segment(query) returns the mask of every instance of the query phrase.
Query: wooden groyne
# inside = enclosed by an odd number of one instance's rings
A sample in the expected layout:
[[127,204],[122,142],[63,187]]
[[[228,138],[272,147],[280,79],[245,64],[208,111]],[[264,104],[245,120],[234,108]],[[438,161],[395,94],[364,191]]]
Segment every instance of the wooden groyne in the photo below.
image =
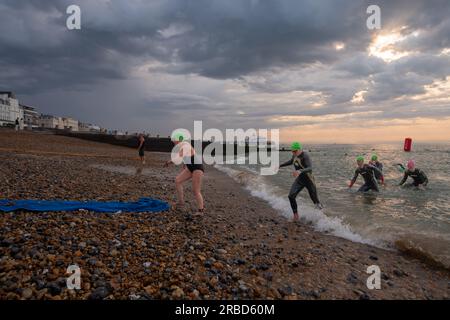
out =
[[[67,136],[86,140],[123,146],[133,148],[137,148],[139,144],[138,136],[134,135],[115,135],[100,133],[91,133],[73,132],[62,130],[57,130],[54,134]],[[169,137],[145,137],[145,151],[162,152],[171,152],[174,145]],[[238,148],[245,150],[245,154],[249,153],[250,149],[259,151],[260,148],[251,147],[247,144],[245,146],[239,146],[237,142],[233,144],[222,144],[223,152],[223,156],[232,151],[234,155],[237,154]],[[212,143],[211,141],[202,141],[202,150]],[[270,147],[264,148],[270,151]],[[214,151],[212,155],[216,155]]]

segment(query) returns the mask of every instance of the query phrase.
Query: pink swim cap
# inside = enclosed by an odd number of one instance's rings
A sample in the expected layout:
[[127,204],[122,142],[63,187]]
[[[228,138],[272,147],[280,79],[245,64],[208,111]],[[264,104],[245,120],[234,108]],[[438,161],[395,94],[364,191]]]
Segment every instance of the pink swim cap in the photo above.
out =
[[416,168],[415,167],[415,161],[413,160],[408,160],[407,164],[407,168],[410,169]]

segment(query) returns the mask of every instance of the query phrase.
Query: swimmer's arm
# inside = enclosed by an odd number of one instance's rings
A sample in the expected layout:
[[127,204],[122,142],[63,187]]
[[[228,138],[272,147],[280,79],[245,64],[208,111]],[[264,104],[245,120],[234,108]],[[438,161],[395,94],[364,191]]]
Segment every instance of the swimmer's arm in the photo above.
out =
[[354,176],[351,181],[349,185],[349,188],[351,188],[354,184],[356,181],[359,174],[358,170],[355,170],[355,172]]
[[[173,161],[171,160],[169,160],[165,162],[164,167],[166,167],[173,163]],[[178,151],[178,156],[182,158],[183,156],[183,148],[180,148],[179,153]]]
[[397,163],[399,164],[395,164],[399,167],[399,171],[403,173],[404,171],[405,173],[406,169],[403,164]]
[[183,158],[185,156],[190,156],[194,154],[195,152],[195,150],[193,148],[190,143],[183,141],[180,145],[180,149],[178,153],[179,157]]
[[169,165],[173,163],[172,160],[169,160],[164,163],[164,167],[168,167]]
[[375,172],[380,175],[381,183],[384,184],[384,176],[381,170],[375,166],[370,165],[371,169]]
[[406,172],[405,171],[404,176],[400,183],[399,182],[399,186],[403,185],[406,181],[408,177],[408,173]]
[[312,163],[310,158],[308,154],[306,153],[304,153],[304,162],[305,166],[301,171],[300,169],[300,173],[303,173],[312,172]]
[[377,167],[373,165],[369,165],[369,168],[373,171],[374,171],[378,174],[382,174],[382,173]]
[[293,163],[293,161],[294,157],[291,158],[291,159],[285,162],[278,167],[280,168],[294,164]]

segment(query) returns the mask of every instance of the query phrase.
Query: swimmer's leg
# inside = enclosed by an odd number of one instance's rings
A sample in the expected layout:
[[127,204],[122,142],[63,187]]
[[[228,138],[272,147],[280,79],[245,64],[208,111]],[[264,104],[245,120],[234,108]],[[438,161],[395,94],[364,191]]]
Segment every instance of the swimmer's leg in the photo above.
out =
[[363,184],[358,190],[358,192],[366,192],[370,190],[371,189],[369,185],[367,184]]
[[198,209],[199,211],[203,211],[204,209],[204,201],[201,192],[201,187],[203,175],[203,171],[199,170],[195,170],[192,174],[192,183],[194,195],[196,200]]
[[176,178],[175,181],[176,189],[177,193],[178,205],[184,205],[184,200],[183,183],[190,179],[192,176],[191,172],[186,168],[184,168]]
[[297,220],[298,218],[298,209],[297,205],[296,198],[298,194],[304,187],[304,185],[297,180],[299,179],[296,179],[292,185],[289,193],[288,198],[290,202],[291,207],[294,215],[294,220]]
[[309,180],[305,181],[305,185],[308,191],[310,197],[313,203],[316,205],[320,204],[320,202],[317,194],[317,190],[314,180],[313,182],[313,178],[308,177],[308,179]]

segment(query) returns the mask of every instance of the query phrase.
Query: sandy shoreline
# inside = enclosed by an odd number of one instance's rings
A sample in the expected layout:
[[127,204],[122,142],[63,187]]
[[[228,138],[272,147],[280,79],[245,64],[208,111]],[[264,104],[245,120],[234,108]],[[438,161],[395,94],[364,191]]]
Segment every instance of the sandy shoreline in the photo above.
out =
[[[449,299],[449,273],[434,269],[417,260],[397,253],[353,242],[314,231],[311,226],[289,222],[263,201],[253,197],[236,182],[221,172],[208,166],[204,182],[204,191],[207,213],[202,219],[192,219],[189,214],[195,208],[189,185],[186,191],[187,203],[185,210],[151,214],[128,213],[112,215],[86,212],[37,214],[20,212],[0,215],[0,299],[76,299],[99,298],[124,299],[136,298],[151,299],[246,299],[250,298],[279,299]],[[0,131],[0,166],[3,173],[0,177],[0,198],[16,199],[135,200],[144,196],[157,198],[171,202],[175,201],[173,180],[179,168],[163,168],[162,164],[168,158],[167,154],[147,153],[147,163],[141,171],[133,172],[133,168],[139,168],[136,150],[59,136]],[[82,268],[82,290],[73,293],[65,289],[65,270],[71,263],[76,263]],[[378,265],[382,271],[381,290],[368,290],[366,268],[371,265]]]

